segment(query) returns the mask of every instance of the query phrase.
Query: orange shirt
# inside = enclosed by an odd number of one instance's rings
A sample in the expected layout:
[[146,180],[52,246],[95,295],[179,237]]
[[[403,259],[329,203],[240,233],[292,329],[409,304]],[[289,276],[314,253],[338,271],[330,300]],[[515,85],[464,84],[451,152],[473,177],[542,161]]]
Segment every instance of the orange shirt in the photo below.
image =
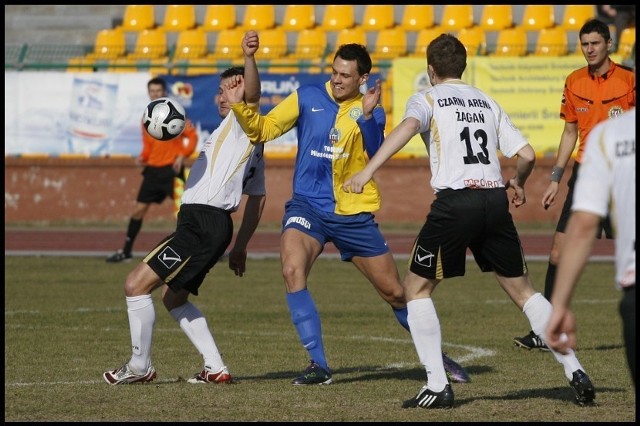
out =
[[173,164],[178,155],[183,155],[186,159],[193,153],[196,147],[198,138],[196,128],[188,118],[185,124],[185,128],[182,133],[178,137],[165,141],[158,140],[149,135],[146,130],[142,127],[143,145],[141,156],[142,160],[149,166],[156,167],[168,166]]
[[611,62],[611,66],[605,75],[598,77],[591,74],[587,66],[574,71],[566,78],[561,106],[560,117],[568,123],[577,122],[579,139],[578,150],[576,156],[576,162],[580,163],[584,152],[586,139],[588,134],[596,124],[607,119],[621,114],[635,105],[635,73],[630,69]]

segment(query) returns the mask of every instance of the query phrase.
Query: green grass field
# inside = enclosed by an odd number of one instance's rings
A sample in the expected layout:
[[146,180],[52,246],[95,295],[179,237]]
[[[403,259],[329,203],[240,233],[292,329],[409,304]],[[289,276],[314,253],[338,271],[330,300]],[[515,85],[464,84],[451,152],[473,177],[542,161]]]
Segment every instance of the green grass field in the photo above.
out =
[[[184,380],[202,369],[202,359],[154,294],[156,320],[152,360],[159,374],[156,382],[146,385],[108,386],[101,377],[104,370],[119,367],[130,356],[130,339],[122,283],[134,264],[105,264],[103,258],[7,256],[5,262],[5,421],[445,421],[449,422],[492,421],[632,422],[636,420],[635,390],[629,376],[622,343],[618,304],[620,296],[612,284],[613,263],[590,263],[575,296],[574,307],[579,325],[578,357],[597,388],[596,407],[577,407],[561,367],[549,353],[531,352],[514,347],[512,338],[529,332],[528,322],[502,291],[491,274],[481,274],[474,263],[467,263],[467,276],[442,282],[434,296],[442,327],[443,349],[466,368],[473,380],[467,384],[453,384],[456,401],[453,410],[401,409],[401,402],[415,394],[426,378],[408,333],[398,325],[391,310],[351,264],[320,258],[312,272],[309,285],[322,318],[325,347],[335,383],[329,386],[295,387],[289,382],[307,366],[307,356],[290,321],[278,259],[250,259],[246,276],[236,278],[223,262],[216,266],[207,278],[198,297],[190,298],[205,314],[222,355],[237,383],[229,385],[190,385]],[[531,273],[537,289],[542,289],[546,263],[530,262]],[[402,275],[405,269],[404,260],[397,262]]]

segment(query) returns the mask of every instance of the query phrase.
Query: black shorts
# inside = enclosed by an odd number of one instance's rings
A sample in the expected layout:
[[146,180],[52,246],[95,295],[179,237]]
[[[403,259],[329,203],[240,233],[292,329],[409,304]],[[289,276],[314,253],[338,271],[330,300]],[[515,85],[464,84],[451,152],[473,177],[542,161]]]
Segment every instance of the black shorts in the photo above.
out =
[[[567,184],[568,186],[568,191],[556,228],[556,232],[566,233],[565,232],[571,213],[572,201],[574,189],[578,174],[579,167],[579,163],[575,162],[573,167],[572,174]],[[601,238],[603,231],[607,239],[613,239],[613,234],[610,216],[608,215],[600,221],[600,225],[596,232],[596,237]]]
[[477,264],[483,272],[493,271],[505,277],[520,277],[528,271],[521,243],[510,212],[507,191],[503,188],[496,189],[475,189],[445,190],[438,192],[433,202],[425,223],[415,241],[410,260],[410,271],[427,279],[441,279],[465,275],[465,270],[467,247],[471,250]]
[[233,233],[233,223],[230,212],[207,205],[193,204],[182,204],[178,214],[176,231],[165,238],[143,259],[174,292],[184,288],[194,295],[198,295],[198,289],[209,271],[224,254],[231,241]]
[[162,203],[167,197],[173,200],[174,192],[174,181],[176,177],[180,178],[184,180],[183,176],[184,170],[178,176],[171,165],[162,167],[155,167],[147,166],[142,170],[143,180],[137,198],[138,202],[149,204],[152,203]]

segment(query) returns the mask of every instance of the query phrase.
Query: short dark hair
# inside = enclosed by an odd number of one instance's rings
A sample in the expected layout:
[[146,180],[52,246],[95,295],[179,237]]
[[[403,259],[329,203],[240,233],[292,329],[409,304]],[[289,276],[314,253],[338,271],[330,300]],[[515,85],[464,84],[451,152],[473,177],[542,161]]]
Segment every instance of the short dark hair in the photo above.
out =
[[582,35],[595,32],[599,34],[603,37],[607,43],[611,38],[610,30],[607,24],[597,19],[591,19],[584,24],[581,28],[579,32],[579,39]]
[[360,76],[370,73],[372,66],[372,60],[367,50],[366,46],[355,43],[342,44],[334,55],[334,62],[337,57],[350,61],[355,59],[357,63],[358,72]]
[[230,68],[229,68],[224,71],[220,74],[220,78],[223,79],[238,75],[244,75],[244,72],[245,68],[241,66],[235,66]]
[[462,43],[456,37],[449,34],[441,34],[430,43],[427,48],[427,63],[432,66],[438,77],[445,78],[460,78],[466,68],[466,64],[467,54],[466,49]]
[[148,81],[147,87],[149,88],[152,85],[158,85],[162,86],[164,92],[167,88],[167,84],[165,80],[159,77],[155,77]]

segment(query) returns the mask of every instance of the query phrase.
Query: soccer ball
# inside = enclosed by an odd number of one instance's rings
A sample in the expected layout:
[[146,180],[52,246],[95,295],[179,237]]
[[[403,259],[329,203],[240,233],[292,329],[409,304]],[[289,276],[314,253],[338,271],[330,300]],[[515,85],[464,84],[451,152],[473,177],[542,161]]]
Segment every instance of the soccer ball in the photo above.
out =
[[163,97],[152,101],[148,104],[144,111],[142,119],[143,125],[147,132],[154,138],[158,140],[165,141],[170,140],[180,135],[183,131],[185,127],[186,113],[182,105],[176,101],[167,97]]

